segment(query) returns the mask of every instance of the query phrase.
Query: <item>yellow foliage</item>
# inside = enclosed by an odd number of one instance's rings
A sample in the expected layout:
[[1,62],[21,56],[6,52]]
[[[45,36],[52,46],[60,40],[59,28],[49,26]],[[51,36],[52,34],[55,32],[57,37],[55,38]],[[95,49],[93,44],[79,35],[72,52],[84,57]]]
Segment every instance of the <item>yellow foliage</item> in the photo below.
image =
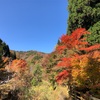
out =
[[69,90],[68,87],[64,87],[59,85],[60,86],[56,86],[58,87],[54,90],[53,91],[52,85],[48,82],[43,80],[43,83],[39,86],[32,86],[29,91],[30,91],[30,93],[32,97],[31,99],[34,100],[63,100],[65,96],[67,99],[69,96],[69,92],[68,94]]
[[76,58],[75,60],[75,57],[72,61],[72,78],[73,82],[77,84],[78,85],[87,85],[92,86],[94,83],[94,85],[100,82],[100,62],[95,59],[87,57],[88,56],[84,56],[80,59]]

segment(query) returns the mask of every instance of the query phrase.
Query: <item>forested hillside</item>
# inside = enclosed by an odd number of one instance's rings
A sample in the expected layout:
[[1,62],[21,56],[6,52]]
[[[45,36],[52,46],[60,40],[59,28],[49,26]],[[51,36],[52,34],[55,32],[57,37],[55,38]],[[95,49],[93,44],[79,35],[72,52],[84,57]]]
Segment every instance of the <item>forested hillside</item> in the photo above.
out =
[[69,13],[68,26],[67,33],[63,34],[59,39],[54,51],[49,54],[48,54],[41,52],[30,50],[32,51],[19,51],[9,50],[9,46],[1,40],[0,41],[0,99],[3,100],[99,100],[100,98],[100,1],[98,0],[68,0],[69,5],[68,6]]

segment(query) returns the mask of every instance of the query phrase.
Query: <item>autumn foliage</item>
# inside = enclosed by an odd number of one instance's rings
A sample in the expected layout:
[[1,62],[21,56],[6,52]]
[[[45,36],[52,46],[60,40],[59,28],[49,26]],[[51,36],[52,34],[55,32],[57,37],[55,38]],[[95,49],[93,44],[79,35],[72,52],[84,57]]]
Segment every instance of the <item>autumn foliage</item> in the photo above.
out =
[[64,70],[60,73],[59,74],[56,78],[57,81],[60,85],[62,82],[62,80],[66,79],[69,75],[68,71]]
[[59,62],[57,66],[62,67],[63,67],[67,68],[71,66],[71,58],[62,58],[61,60],[63,61]]
[[86,48],[82,48],[79,50],[83,50],[89,52],[95,50],[100,50],[100,44],[97,44]]
[[15,59],[17,60],[13,60],[9,67],[10,71],[18,73],[20,73],[26,70],[27,68],[27,64],[25,60],[21,60]]
[[91,56],[91,58],[86,56],[85,54],[82,58],[81,56],[81,59],[76,58],[74,59],[73,57],[72,64],[72,70],[71,74],[72,76],[73,82],[79,86],[91,87],[96,84],[99,84],[100,80],[99,75],[100,77],[100,62],[98,61],[96,60],[98,59],[93,59]]
[[66,49],[66,48],[69,49],[77,48],[78,49],[82,47],[83,45],[83,47],[87,45],[89,43],[85,41],[87,39],[83,38],[82,37],[86,34],[91,34],[88,32],[83,28],[78,28],[80,29],[76,29],[71,35],[62,35],[62,37],[60,39],[61,43],[60,44],[56,49],[58,51]]
[[60,82],[68,78],[69,78],[72,84],[76,84],[78,86],[84,86],[89,87],[87,86],[93,87],[95,85],[100,83],[100,53],[100,44],[96,44],[91,46],[90,45],[86,40],[86,38],[87,34],[91,34],[83,28],[79,28],[74,31],[73,31],[71,35],[63,35],[60,39],[60,44],[57,46],[56,51],[61,53],[64,54],[62,53],[66,50],[64,49],[71,50],[75,53],[71,54],[69,54],[68,58],[67,56],[63,58],[61,58],[61,60],[57,65],[58,67],[63,68],[65,69],[63,70],[61,71],[63,72],[58,73],[57,77],[56,75],[56,80],[58,83],[62,83]]

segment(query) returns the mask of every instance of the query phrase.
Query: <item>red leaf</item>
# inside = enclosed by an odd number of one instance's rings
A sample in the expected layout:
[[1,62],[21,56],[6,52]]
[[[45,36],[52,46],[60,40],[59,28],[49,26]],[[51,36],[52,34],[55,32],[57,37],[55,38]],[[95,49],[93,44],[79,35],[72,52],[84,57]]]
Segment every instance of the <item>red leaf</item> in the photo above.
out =
[[62,70],[64,71],[60,72],[56,78],[56,80],[59,84],[70,75],[69,74],[66,70]]

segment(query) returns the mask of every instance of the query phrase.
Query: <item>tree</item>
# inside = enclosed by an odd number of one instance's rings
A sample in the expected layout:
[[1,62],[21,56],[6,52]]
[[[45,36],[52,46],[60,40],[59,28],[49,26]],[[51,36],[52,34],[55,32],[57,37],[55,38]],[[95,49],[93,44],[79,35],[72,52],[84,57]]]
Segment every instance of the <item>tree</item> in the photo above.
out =
[[11,52],[10,56],[11,56],[13,60],[17,58],[16,56],[16,52],[14,51],[15,52]]
[[1,55],[0,56],[0,68],[4,67],[3,66],[3,63]]
[[89,37],[88,35],[87,41],[92,45],[98,43],[100,43],[100,21],[98,21],[98,22],[89,28],[89,31],[92,33]]
[[0,38],[0,56],[2,56],[3,47],[2,42],[3,42]]
[[37,86],[38,85],[42,82],[42,70],[40,65],[36,65],[33,73],[33,78],[31,82],[33,86]]
[[90,44],[98,43],[96,42],[100,43],[100,39],[97,38],[100,38],[100,0],[68,0],[69,2],[68,8],[69,12],[68,27],[68,29],[67,33],[70,34],[74,31],[72,30],[74,30],[81,27],[87,29],[85,30],[89,30],[91,33],[90,38],[89,36],[88,42],[92,43]]
[[80,28],[73,31],[69,36],[68,34],[64,35],[60,38],[61,44],[57,46],[56,51],[61,53],[62,54],[65,52],[63,51],[67,49],[67,53],[70,49],[70,51],[73,51],[73,53],[69,53],[69,55],[64,57],[65,58],[61,58],[57,65],[60,68],[58,69],[62,69],[58,74],[56,77],[56,79],[57,83],[61,84],[65,82],[68,82],[69,88],[71,91],[74,88],[78,88],[76,89],[82,88],[80,89],[84,88],[85,92],[87,91],[87,87],[90,91],[95,91],[93,90],[97,89],[95,93],[92,94],[99,95],[100,95],[99,91],[98,90],[100,87],[99,83],[100,83],[100,65],[100,44],[95,44],[91,46],[86,40],[86,37],[83,35],[87,35],[88,33],[84,28]]
[[15,61],[14,59],[9,67],[9,70],[12,72],[14,72],[18,74],[23,73],[26,69],[27,71],[28,66],[27,68],[27,64],[26,61],[21,59],[22,60],[15,59]]
[[4,67],[5,62],[4,62],[2,58],[3,56],[8,57],[10,56],[10,52],[8,44],[7,46],[6,43],[3,42],[1,38],[0,40],[0,68]]
[[1,56],[10,57],[10,50],[8,45],[0,39],[0,54]]
[[10,46],[6,45],[6,43],[3,43],[3,56],[8,57],[10,57],[10,52],[9,47]]

